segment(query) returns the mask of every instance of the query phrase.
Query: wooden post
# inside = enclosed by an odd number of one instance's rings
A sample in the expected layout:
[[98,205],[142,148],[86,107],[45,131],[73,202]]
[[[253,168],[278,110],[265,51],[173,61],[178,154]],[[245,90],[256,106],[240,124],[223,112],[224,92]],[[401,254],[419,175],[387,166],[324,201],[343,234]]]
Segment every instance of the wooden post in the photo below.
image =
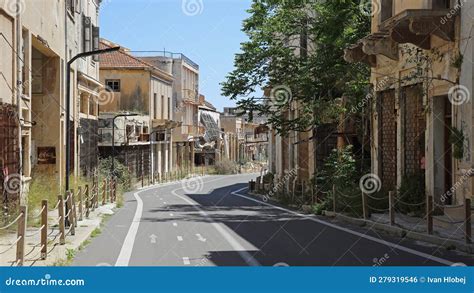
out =
[[336,187],[334,184],[332,189],[333,197],[333,210],[334,214],[335,214],[337,210],[336,191]]
[[465,201],[465,236],[467,245],[472,243],[472,227],[471,216],[472,218],[471,212],[472,214],[471,207],[471,200],[470,198],[466,198]]
[[109,181],[109,194],[110,202],[112,203],[114,202],[113,191],[113,180],[115,179],[111,178]]
[[433,196],[428,196],[427,199],[427,205],[426,209],[427,219],[427,230],[428,234],[432,235],[433,233]]
[[368,204],[368,198],[366,193],[364,192],[362,192],[362,201],[363,213],[363,217],[365,220],[369,219],[370,216]]
[[73,199],[73,193],[71,192],[67,192],[67,203],[69,207],[71,207],[68,212],[68,218],[70,225],[69,229],[70,227],[71,235],[74,236],[75,234],[75,229],[74,218]]
[[17,239],[20,239],[17,241],[16,248],[16,256],[17,266],[23,266],[25,249],[25,235],[26,227],[27,207],[25,206],[20,206],[19,210],[21,215],[17,223]]
[[65,223],[64,204],[64,199],[62,195],[59,195],[58,197],[59,203],[58,207],[59,221],[59,231],[60,235],[59,242],[60,245],[64,245],[65,243]]
[[78,190],[79,203],[78,214],[79,212],[78,220],[81,221],[83,220],[83,209],[84,199],[82,187],[79,187]]
[[106,203],[107,189],[106,191],[107,187],[107,183],[105,178],[103,181],[102,188],[102,205],[105,205]]
[[101,183],[97,182],[96,182],[94,190],[94,196],[93,194],[94,201],[92,210],[95,210],[99,205],[99,184]]
[[85,217],[88,218],[89,218],[90,210],[90,205],[92,201],[92,199],[90,197],[90,189],[88,184],[86,184],[85,189],[85,198],[86,196],[85,205]]
[[42,228],[41,233],[41,259],[44,260],[47,258],[47,250],[48,236],[47,238],[48,230],[48,201],[46,200],[42,200],[42,204],[41,225]]
[[72,224],[76,227],[77,227],[77,207],[75,199],[75,194],[74,190],[71,190],[70,196],[71,196],[72,205],[72,209],[71,213],[72,213],[73,220]]
[[112,186],[113,190],[112,197],[113,195],[113,201],[116,202],[117,200],[117,195],[116,197],[117,191],[117,179],[114,178]]
[[395,192],[391,191],[389,193],[389,213],[390,225],[393,226],[395,225],[395,202],[394,193]]

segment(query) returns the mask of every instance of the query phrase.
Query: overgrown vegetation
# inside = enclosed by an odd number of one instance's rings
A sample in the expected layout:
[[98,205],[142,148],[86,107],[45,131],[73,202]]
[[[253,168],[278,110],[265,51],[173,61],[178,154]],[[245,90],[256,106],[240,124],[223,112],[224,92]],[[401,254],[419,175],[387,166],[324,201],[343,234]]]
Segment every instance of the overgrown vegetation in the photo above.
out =
[[[115,175],[118,180],[119,188],[120,186],[121,191],[125,192],[129,191],[132,187],[132,177],[127,167],[123,164],[116,160],[115,159],[114,165],[114,169]],[[100,159],[98,168],[98,172],[99,178],[108,178],[111,176],[112,158],[106,158]]]
[[453,148],[453,157],[460,160],[463,159],[464,155],[464,149],[465,139],[464,132],[453,127],[449,127],[451,132],[449,138],[449,143],[452,144]]
[[425,180],[424,175],[420,174],[411,174],[404,177],[402,181],[401,185],[398,191],[398,196],[396,202],[397,211],[414,216],[418,216],[422,217],[425,213],[426,204],[425,187]]
[[347,213],[358,216],[361,215],[361,191],[359,185],[360,175],[357,169],[357,165],[354,156],[352,146],[348,146],[341,150],[334,150],[327,159],[322,170],[316,177],[317,191],[321,196],[319,197],[321,206],[332,209],[335,189],[336,194],[335,196],[337,205],[336,207],[339,212]]
[[238,164],[227,159],[222,160],[217,162],[216,163],[214,167],[216,174],[221,175],[227,175],[238,174],[239,172],[239,166]]

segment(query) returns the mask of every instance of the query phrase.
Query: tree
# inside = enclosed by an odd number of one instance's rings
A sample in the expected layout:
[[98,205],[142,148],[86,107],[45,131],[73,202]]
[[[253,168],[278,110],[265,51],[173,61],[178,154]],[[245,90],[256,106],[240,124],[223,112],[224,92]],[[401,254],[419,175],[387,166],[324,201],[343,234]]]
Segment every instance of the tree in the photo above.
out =
[[[255,0],[248,12],[251,16],[243,22],[243,29],[249,40],[241,45],[241,52],[235,56],[235,68],[222,84],[223,95],[237,101],[237,105],[252,119],[255,112],[268,118],[268,123],[282,135],[290,131],[308,131],[324,123],[337,120],[342,109],[338,102],[342,96],[352,96],[350,105],[357,104],[365,95],[365,90],[368,84],[369,70],[365,65],[347,63],[344,59],[344,49],[369,33],[370,19],[361,8],[358,0],[305,1],[301,0],[288,1],[280,0]],[[298,110],[299,115],[290,119],[286,114],[289,109]],[[266,91],[267,97],[257,96],[260,91]],[[290,109],[296,105],[297,109]]]

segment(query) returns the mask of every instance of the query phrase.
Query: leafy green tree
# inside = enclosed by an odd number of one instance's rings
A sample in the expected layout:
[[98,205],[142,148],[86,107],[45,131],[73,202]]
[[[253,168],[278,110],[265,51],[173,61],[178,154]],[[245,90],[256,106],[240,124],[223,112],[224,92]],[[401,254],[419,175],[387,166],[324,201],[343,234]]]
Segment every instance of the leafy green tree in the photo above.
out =
[[[347,63],[344,59],[344,49],[369,33],[370,19],[360,7],[360,0],[341,0],[321,1],[295,0],[291,1],[277,0],[255,0],[248,12],[251,16],[244,21],[242,30],[248,37],[248,41],[242,44],[240,53],[235,56],[235,68],[222,84],[223,95],[237,101],[237,105],[252,118],[255,112],[268,117],[271,126],[282,134],[292,130],[301,131],[308,131],[322,124],[335,121],[343,109],[338,101],[344,96],[350,97],[350,102],[346,107],[357,104],[363,99],[368,82],[369,70],[365,65]],[[298,111],[299,115],[290,118],[287,114],[289,109]],[[269,98],[258,95],[264,90]],[[297,109],[291,108],[297,105]]]

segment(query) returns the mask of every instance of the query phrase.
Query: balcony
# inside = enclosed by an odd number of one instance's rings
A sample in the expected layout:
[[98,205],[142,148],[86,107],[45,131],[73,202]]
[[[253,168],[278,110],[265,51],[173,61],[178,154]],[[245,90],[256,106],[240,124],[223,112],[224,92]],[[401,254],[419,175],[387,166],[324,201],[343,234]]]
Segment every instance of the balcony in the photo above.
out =
[[393,15],[381,12],[384,20],[379,26],[378,31],[362,39],[356,44],[346,49],[344,58],[347,62],[354,63],[362,62],[372,67],[376,67],[377,63],[376,56],[384,56],[392,60],[399,61],[398,44],[404,44],[409,43],[426,50],[431,49],[431,37],[436,36],[446,41],[453,42],[455,38],[455,19],[460,10],[459,8],[448,9],[436,2],[433,2],[433,9],[407,9],[394,16]]
[[192,125],[182,125],[180,128],[176,129],[173,133],[173,140],[176,141],[190,141],[202,136],[206,133],[204,127]]
[[381,23],[378,28],[382,32],[387,32],[393,41],[402,44],[409,43],[415,45],[420,48],[428,50],[431,49],[431,37],[436,36],[448,42],[453,42],[455,38],[455,19],[458,12],[454,9],[437,8],[435,9],[413,9],[405,10]]

